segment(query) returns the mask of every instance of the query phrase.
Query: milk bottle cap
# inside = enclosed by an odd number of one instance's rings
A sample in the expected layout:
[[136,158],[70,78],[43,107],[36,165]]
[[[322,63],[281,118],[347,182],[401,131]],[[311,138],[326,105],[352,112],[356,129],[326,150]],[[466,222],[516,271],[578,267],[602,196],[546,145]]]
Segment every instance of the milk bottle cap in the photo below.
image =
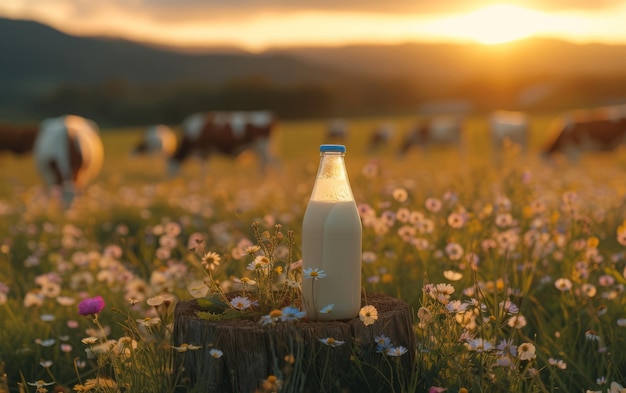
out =
[[334,152],[345,153],[347,148],[343,145],[333,144],[323,144],[321,145],[320,146],[320,152]]

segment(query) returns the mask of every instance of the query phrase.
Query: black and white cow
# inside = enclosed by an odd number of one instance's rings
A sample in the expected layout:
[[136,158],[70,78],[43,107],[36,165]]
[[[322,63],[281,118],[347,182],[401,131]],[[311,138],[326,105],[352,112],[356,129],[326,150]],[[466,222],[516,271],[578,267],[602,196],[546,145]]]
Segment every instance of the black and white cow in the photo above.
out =
[[271,138],[276,128],[278,121],[277,115],[270,111],[235,111],[233,112],[211,112],[195,113],[187,117],[182,124],[182,131],[175,151],[168,160],[168,169],[171,176],[177,174],[182,163],[191,156],[197,156],[206,160],[213,154],[223,154],[234,158],[248,150],[253,150],[259,161],[259,168],[264,173],[267,166],[274,160],[271,154]]
[[577,161],[584,152],[610,152],[621,146],[626,146],[626,107],[617,106],[584,110],[579,110],[566,113],[557,118],[552,126],[553,132],[557,136],[547,144],[543,151],[545,157],[561,154],[567,157],[569,161]]
[[399,155],[405,155],[412,149],[416,147],[426,150],[433,146],[439,145],[442,146],[452,146],[462,150],[462,143],[464,124],[463,118],[459,116],[449,115],[438,115],[426,118],[420,122],[412,129],[405,134],[399,149]]
[[40,124],[39,131],[33,147],[33,152],[37,169],[48,187],[55,192],[60,192],[63,200],[68,207],[75,198],[76,193],[80,191],[99,174],[103,164],[104,152],[99,128],[95,122],[76,115],[67,115],[56,118],[45,119]]

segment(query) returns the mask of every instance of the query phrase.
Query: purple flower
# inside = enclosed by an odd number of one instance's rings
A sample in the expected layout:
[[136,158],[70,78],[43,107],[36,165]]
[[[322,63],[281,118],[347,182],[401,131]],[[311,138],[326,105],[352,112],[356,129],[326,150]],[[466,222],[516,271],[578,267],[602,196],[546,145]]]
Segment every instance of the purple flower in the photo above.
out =
[[105,302],[101,296],[97,296],[92,298],[87,298],[81,301],[78,305],[78,310],[79,314],[85,316],[98,314],[105,306]]

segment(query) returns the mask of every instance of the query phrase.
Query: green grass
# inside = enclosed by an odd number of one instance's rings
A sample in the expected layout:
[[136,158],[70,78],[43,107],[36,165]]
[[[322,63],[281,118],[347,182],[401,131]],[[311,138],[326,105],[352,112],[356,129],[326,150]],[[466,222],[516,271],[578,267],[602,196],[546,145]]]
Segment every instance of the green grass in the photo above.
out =
[[[563,392],[606,389],[612,380],[624,384],[626,327],[621,326],[626,304],[625,251],[617,236],[626,219],[625,159],[619,152],[603,155],[589,154],[576,164],[560,160],[550,165],[537,157],[541,147],[553,137],[548,129],[553,116],[544,115],[531,118],[530,153],[525,158],[510,152],[498,167],[492,164],[485,117],[470,116],[465,137],[466,154],[460,155],[454,147],[438,147],[399,159],[395,153],[403,133],[412,125],[414,118],[383,119],[375,118],[350,119],[346,161],[357,203],[370,206],[373,216],[363,217],[363,249],[373,260],[363,264],[364,288],[370,292],[382,292],[405,300],[414,309],[417,348],[409,348],[418,359],[410,375],[383,375],[394,382],[382,391],[423,392],[435,385],[457,391]],[[326,119],[283,122],[272,146],[282,164],[264,176],[258,171],[253,156],[235,161],[217,156],[204,166],[193,160],[185,164],[179,178],[167,178],[164,161],[155,157],[130,157],[129,150],[142,134],[139,128],[104,130],[105,164],[100,175],[71,210],[63,211],[45,193],[30,157],[0,156],[0,291],[7,296],[0,306],[0,361],[4,361],[10,390],[17,392],[18,382],[50,381],[70,389],[97,375],[113,377],[120,383],[148,385],[137,376],[155,375],[173,359],[166,326],[152,332],[158,340],[146,340],[135,320],[154,316],[144,300],[164,292],[183,300],[192,298],[187,287],[202,276],[188,250],[188,238],[196,232],[205,235],[204,250],[219,253],[223,259],[215,277],[222,283],[244,275],[249,261],[232,256],[240,241],[253,239],[251,223],[258,222],[270,231],[273,223],[281,223],[283,231],[293,230],[299,259],[300,227],[319,160],[318,147],[324,140]],[[102,294],[107,304],[98,321],[112,330],[107,338],[134,337],[138,343],[132,376],[113,354],[87,360],[82,340],[94,321],[76,314],[76,305],[61,306],[58,296],[75,299]],[[528,360],[513,356],[507,359],[496,349],[476,351],[474,339],[486,340],[495,347],[507,338],[515,345],[534,344],[537,357]],[[397,127],[393,142],[374,156],[365,152],[370,131],[384,120],[394,120]],[[455,292],[445,301],[424,291],[425,286],[441,283],[451,284]],[[168,247],[160,245],[166,227],[174,222],[182,230]],[[511,326],[517,313],[506,313],[503,301],[514,302],[526,324],[519,329]],[[463,316],[447,308],[452,300],[471,301],[475,302]],[[368,376],[357,363],[348,380],[336,383],[359,386],[358,377]],[[425,203],[431,197],[443,203],[439,211],[429,210]],[[573,289],[561,291],[555,286],[559,279],[568,279]],[[284,379],[283,391],[296,391],[297,380]],[[449,223],[450,216],[462,216],[464,224],[458,228]],[[418,317],[421,308],[436,316],[432,321]],[[129,311],[128,298],[132,296],[144,297]],[[166,383],[172,388],[181,381],[168,374]],[[26,306],[31,300],[43,293],[39,306]],[[393,196],[399,188],[407,193],[406,201]],[[464,256],[457,259],[450,249],[460,247]],[[74,369],[75,358],[85,363],[84,368]],[[47,369],[39,363],[45,359],[53,362]],[[566,363],[565,370],[555,365],[558,359]],[[451,271],[462,278],[450,281]],[[160,310],[163,321],[172,316]],[[78,327],[69,327],[67,321],[76,321]],[[587,296],[591,284],[596,294]]]

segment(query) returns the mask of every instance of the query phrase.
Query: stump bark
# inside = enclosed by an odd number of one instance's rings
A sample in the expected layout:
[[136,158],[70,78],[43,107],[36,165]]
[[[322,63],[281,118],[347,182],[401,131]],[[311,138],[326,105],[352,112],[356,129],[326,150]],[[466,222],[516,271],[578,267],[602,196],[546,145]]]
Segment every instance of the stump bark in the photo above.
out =
[[[341,391],[346,388],[359,392],[376,391],[390,380],[398,381],[398,375],[409,376],[413,368],[415,341],[412,312],[405,302],[383,294],[367,294],[361,304],[373,305],[378,310],[378,321],[366,327],[358,318],[340,321],[307,321],[281,322],[268,326],[261,326],[257,321],[237,320],[211,321],[198,317],[197,312],[202,310],[195,300],[180,302],[176,305],[173,336],[175,346],[186,344],[203,347],[177,354],[177,362],[184,367],[184,375],[197,392],[224,392],[251,393],[260,390],[263,383],[270,375],[276,376],[290,387],[289,391],[314,392]],[[409,351],[400,357],[391,358],[377,351],[376,337],[382,335],[389,337],[394,346],[404,346]],[[319,340],[330,337],[346,343],[335,347],[324,344]],[[211,348],[219,349],[224,354],[219,359],[210,354]]]

